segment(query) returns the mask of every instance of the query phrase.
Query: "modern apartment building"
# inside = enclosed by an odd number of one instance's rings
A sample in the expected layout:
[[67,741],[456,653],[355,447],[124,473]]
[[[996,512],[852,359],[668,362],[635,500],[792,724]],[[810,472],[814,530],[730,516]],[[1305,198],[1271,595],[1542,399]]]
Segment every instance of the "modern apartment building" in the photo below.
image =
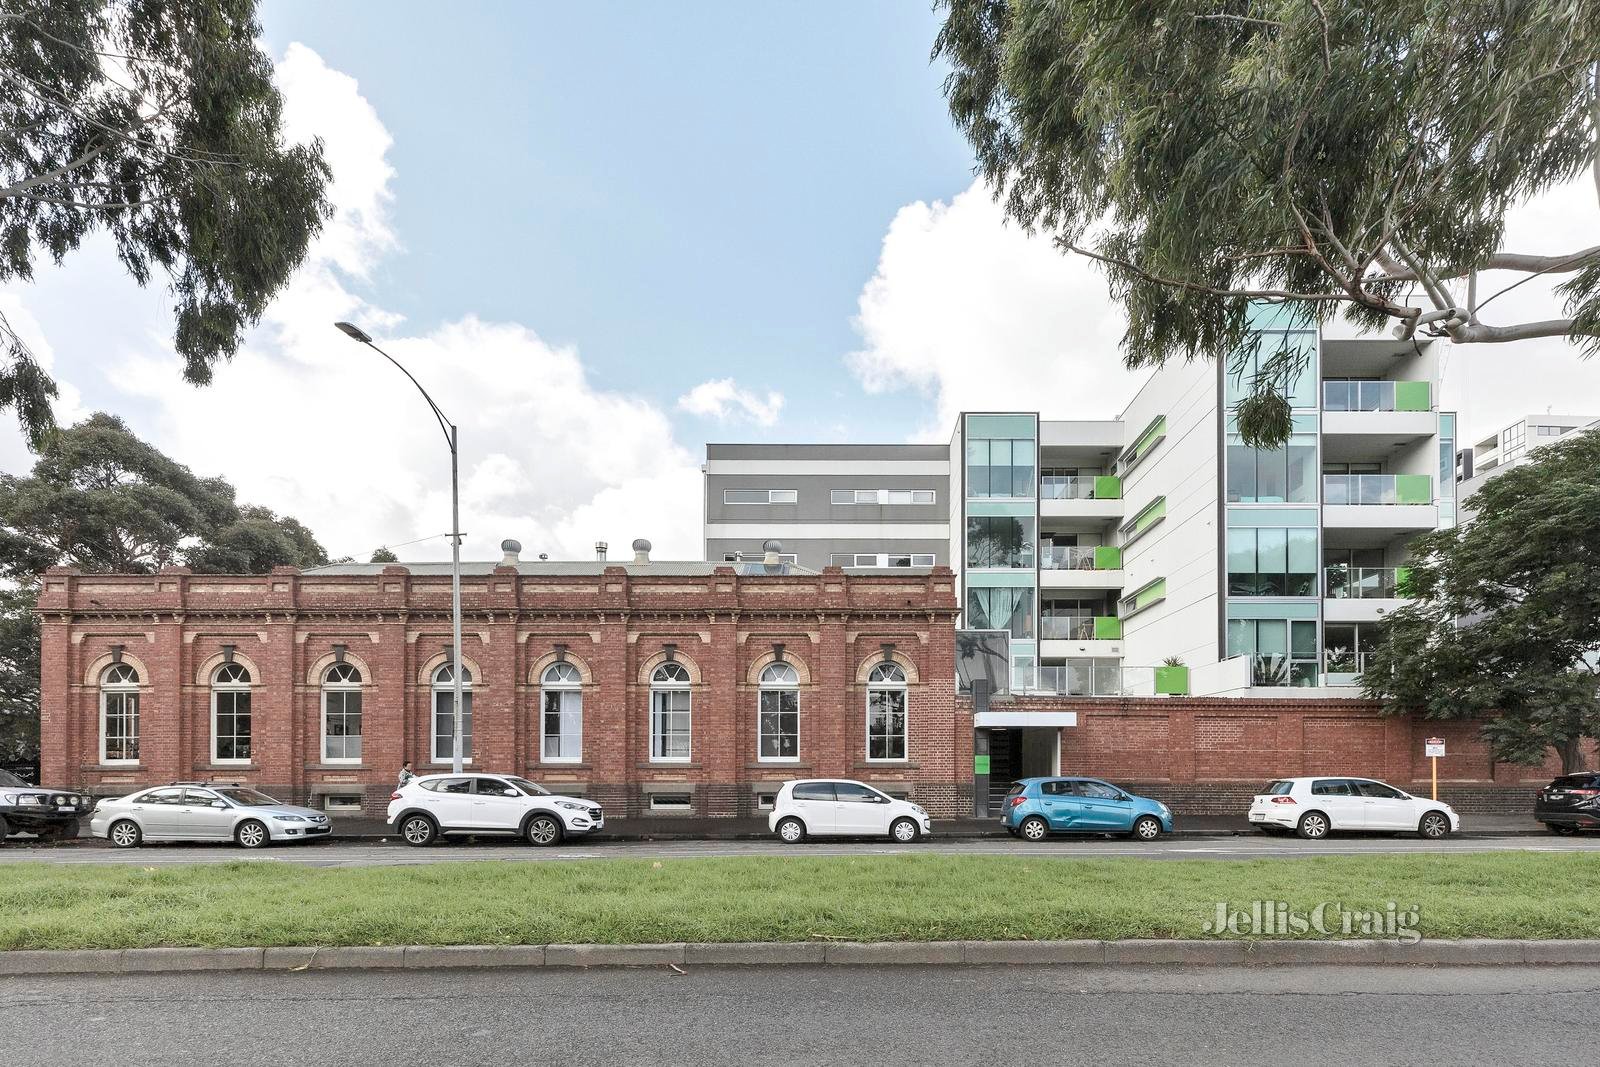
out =
[[[1455,523],[1456,417],[1438,409],[1441,343],[1297,330],[1287,315],[1266,307],[1255,316],[1259,355],[1222,366],[1198,361],[1159,369],[1115,420],[1056,422],[1027,411],[962,413],[946,447],[710,445],[706,470],[708,560],[758,553],[766,539],[777,539],[806,566],[924,566],[947,561],[959,573],[963,628],[1009,633],[1013,691],[1078,695],[1351,693],[1378,619],[1400,605],[1409,541],[1419,533]],[[1303,370],[1290,388],[1294,431],[1285,447],[1269,451],[1245,446],[1235,428],[1231,405],[1248,392],[1259,361],[1285,346],[1300,350]],[[866,506],[842,502],[857,487],[878,494]],[[888,495],[917,489],[931,496],[921,504]]]
[[1525,461],[1528,452],[1541,446],[1554,443],[1570,433],[1595,427],[1600,421],[1595,415],[1525,415],[1502,429],[1458,450],[1456,460],[1456,469],[1460,496],[1463,502],[1488,480]]

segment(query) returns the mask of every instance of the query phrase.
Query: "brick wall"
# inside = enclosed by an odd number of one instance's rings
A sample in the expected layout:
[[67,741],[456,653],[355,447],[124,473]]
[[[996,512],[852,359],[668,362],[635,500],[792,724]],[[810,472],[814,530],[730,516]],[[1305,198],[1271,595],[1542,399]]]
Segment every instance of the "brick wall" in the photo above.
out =
[[[463,659],[471,675],[474,767],[527,775],[553,789],[592,795],[618,815],[644,815],[653,794],[688,794],[695,815],[732,816],[753,813],[757,795],[797,776],[850,776],[920,800],[938,815],[971,808],[971,711],[956,706],[953,679],[954,583],[948,569],[913,575],[747,575],[709,566],[699,575],[632,573],[615,566],[587,574],[520,574],[510,566],[463,578]],[[328,797],[358,797],[365,814],[382,814],[402,760],[412,760],[419,774],[449,769],[432,759],[432,678],[450,643],[449,580],[393,566],[365,575],[305,575],[286,567],[264,576],[198,576],[179,568],[152,575],[84,575],[59,567],[42,578],[42,769],[44,780],[116,796],[159,781],[219,778],[247,782],[285,799],[321,806]],[[778,644],[801,678],[799,761],[775,765],[757,758],[757,678]],[[558,655],[578,667],[584,684],[582,762],[546,762],[540,747],[540,677]],[[887,655],[908,675],[908,759],[891,763],[866,762],[866,673]],[[650,759],[650,673],[670,653],[691,674],[691,756],[687,763],[663,764]],[[102,762],[99,677],[115,659],[133,665],[140,678],[140,745],[136,764]],[[339,656],[362,673],[362,752],[358,763],[323,760],[322,675]],[[227,660],[249,670],[252,750],[247,763],[224,765],[213,760],[212,677]]]

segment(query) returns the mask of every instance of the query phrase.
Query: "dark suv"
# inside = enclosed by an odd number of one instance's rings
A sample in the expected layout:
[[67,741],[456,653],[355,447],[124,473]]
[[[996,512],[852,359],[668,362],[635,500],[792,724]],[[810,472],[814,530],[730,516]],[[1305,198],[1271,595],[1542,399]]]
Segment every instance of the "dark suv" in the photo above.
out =
[[1534,816],[1553,833],[1572,833],[1584,827],[1600,826],[1600,773],[1590,772],[1560,776],[1537,794]]
[[93,805],[92,799],[76,792],[31,786],[8,771],[0,768],[0,843],[15,832],[34,833],[47,842],[78,837],[80,817],[89,813]]

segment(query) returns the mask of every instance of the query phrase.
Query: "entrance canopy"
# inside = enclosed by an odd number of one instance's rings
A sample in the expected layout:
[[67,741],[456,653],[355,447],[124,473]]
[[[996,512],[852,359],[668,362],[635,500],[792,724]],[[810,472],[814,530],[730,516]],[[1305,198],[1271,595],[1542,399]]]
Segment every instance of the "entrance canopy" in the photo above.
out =
[[974,726],[979,728],[998,727],[1016,728],[1021,727],[1075,727],[1077,723],[1077,713],[1068,711],[1052,712],[1033,712],[992,711],[974,714]]

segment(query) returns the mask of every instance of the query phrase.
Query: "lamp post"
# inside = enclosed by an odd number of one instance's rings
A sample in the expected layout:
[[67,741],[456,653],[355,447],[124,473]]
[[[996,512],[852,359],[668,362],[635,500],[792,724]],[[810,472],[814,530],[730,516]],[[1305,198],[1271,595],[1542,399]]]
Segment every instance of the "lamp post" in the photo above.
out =
[[452,512],[450,537],[452,546],[452,660],[453,715],[452,738],[452,771],[458,774],[463,770],[463,728],[462,713],[463,693],[460,550],[458,472],[458,435],[456,425],[449,421],[428,393],[408,370],[374,342],[367,333],[349,322],[340,321],[334,325],[350,338],[373,349],[395,366],[416,386],[435,416],[446,439],[451,459],[451,508]]

